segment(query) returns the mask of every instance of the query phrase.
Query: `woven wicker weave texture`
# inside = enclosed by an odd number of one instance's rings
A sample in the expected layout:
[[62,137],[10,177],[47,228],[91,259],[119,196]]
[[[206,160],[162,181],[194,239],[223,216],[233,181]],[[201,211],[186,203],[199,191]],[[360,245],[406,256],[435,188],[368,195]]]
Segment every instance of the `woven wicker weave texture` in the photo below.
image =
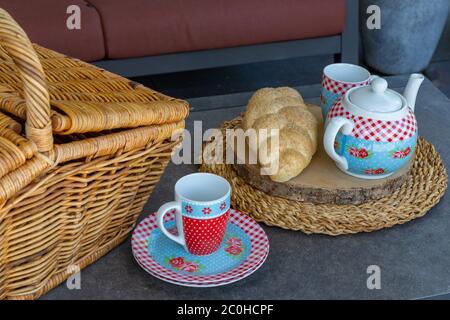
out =
[[[227,179],[232,187],[232,204],[233,208],[247,213],[257,221],[287,229],[298,230],[308,234],[314,233],[332,235],[350,234],[361,232],[369,232],[401,224],[424,215],[437,203],[447,190],[448,176],[442,160],[432,144],[419,137],[415,160],[407,181],[393,194],[375,201],[368,202],[358,205],[344,205],[316,204],[295,201],[273,196],[251,186],[238,176],[230,164],[201,164],[200,171],[215,173]],[[231,129],[236,125],[236,119],[222,124],[221,130]]]
[[170,98],[138,84],[85,63],[30,43],[25,33],[5,10],[0,9],[0,299],[31,299],[39,297],[78,270],[93,262],[126,239],[143,207],[169,161],[173,149],[180,141],[172,141],[171,137],[184,127],[184,120],[190,111],[187,102]]

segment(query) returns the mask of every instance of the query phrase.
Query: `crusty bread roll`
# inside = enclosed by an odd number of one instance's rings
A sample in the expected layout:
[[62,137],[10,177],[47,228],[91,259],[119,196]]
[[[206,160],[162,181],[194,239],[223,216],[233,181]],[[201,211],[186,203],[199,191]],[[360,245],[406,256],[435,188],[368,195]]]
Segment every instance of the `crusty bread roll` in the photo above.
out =
[[[271,129],[279,129],[279,153],[275,150],[270,150],[271,143],[269,135],[265,141],[258,141],[258,148],[263,152],[258,152],[258,161],[262,167],[268,167],[275,163],[278,156],[278,169],[276,173],[269,175],[272,180],[278,182],[284,182],[289,180],[301,173],[308,165],[317,149],[318,137],[318,121],[305,104],[299,92],[292,88],[286,87],[278,88],[264,88],[255,92],[249,101],[243,121],[243,125],[244,129],[252,128],[256,130],[263,129],[268,129],[269,134]],[[254,152],[258,150],[251,150]]]

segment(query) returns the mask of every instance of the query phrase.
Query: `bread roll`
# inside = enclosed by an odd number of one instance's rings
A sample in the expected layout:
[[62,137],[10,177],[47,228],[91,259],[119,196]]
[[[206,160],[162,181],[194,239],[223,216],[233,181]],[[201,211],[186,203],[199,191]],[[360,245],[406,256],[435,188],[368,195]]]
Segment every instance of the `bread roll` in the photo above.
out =
[[279,150],[271,150],[271,140],[273,137],[268,136],[264,141],[258,140],[258,161],[262,167],[268,167],[274,165],[278,159],[278,168],[277,172],[269,175],[272,180],[278,182],[284,182],[289,180],[301,173],[309,164],[313,156],[317,149],[318,137],[318,122],[316,118],[309,110],[298,91],[292,88],[286,87],[278,88],[264,88],[255,92],[249,101],[243,121],[244,130],[252,128],[258,131],[261,129],[268,129],[268,134],[273,129],[279,129]]

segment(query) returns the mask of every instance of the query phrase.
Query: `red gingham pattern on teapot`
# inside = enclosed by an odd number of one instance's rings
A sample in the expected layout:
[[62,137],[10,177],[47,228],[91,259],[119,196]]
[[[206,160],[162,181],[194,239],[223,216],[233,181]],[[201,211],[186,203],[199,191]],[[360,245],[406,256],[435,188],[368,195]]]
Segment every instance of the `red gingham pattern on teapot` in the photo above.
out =
[[355,125],[352,134],[355,138],[365,139],[370,141],[385,142],[401,141],[412,137],[417,132],[417,124],[414,115],[411,110],[408,111],[407,116],[400,120],[390,121],[377,120],[354,115],[345,110],[340,100],[331,108],[328,114],[328,119],[340,116],[352,120]]
[[327,90],[332,92],[336,94],[344,94],[350,89],[354,87],[367,85],[369,84],[369,80],[362,82],[359,83],[341,82],[336,81],[329,78],[325,75],[323,75],[322,78],[322,87],[323,87]]

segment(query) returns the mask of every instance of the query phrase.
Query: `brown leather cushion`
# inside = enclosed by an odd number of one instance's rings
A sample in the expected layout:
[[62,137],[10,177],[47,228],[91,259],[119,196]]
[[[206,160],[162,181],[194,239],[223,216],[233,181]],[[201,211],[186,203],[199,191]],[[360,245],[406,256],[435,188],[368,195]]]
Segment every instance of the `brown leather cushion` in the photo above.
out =
[[201,0],[87,0],[97,8],[102,20],[107,47],[107,57],[112,58],[120,58],[155,55],[167,53],[217,48],[324,36],[338,34],[343,31],[345,16],[345,0]]
[[[99,60],[105,57],[104,39],[100,19],[98,14],[95,9],[82,0],[41,0],[37,1],[33,0],[0,0],[0,7],[8,11],[27,33],[31,41],[59,52],[87,61]],[[81,10],[81,30],[69,30],[66,25],[66,21],[69,16],[66,12],[68,5],[78,5]]]

